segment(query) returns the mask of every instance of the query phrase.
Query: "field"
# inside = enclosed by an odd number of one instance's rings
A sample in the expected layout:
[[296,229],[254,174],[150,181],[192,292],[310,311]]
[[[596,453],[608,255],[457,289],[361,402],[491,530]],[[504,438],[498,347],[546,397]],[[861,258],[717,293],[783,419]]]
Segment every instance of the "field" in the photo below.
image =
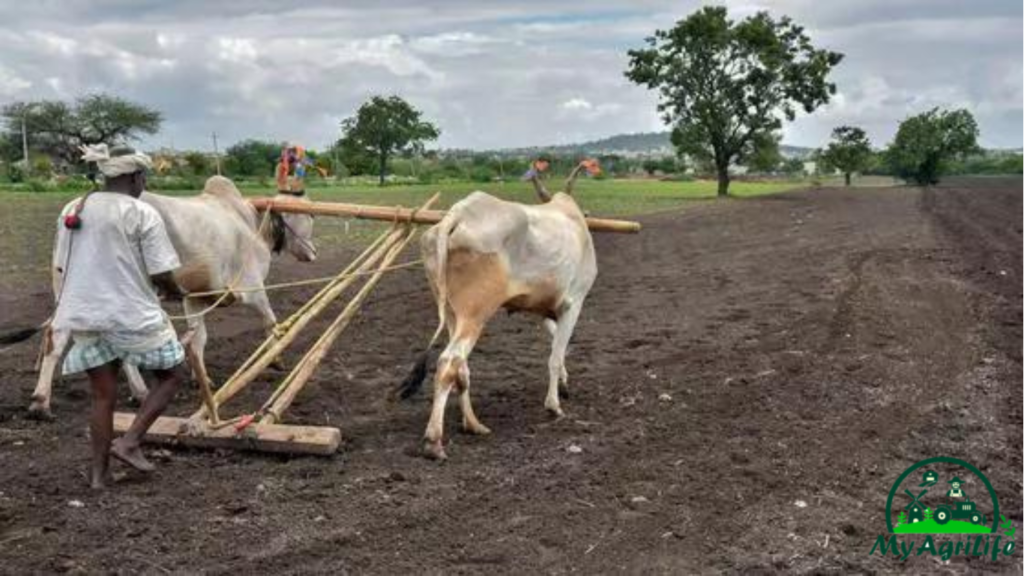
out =
[[[52,249],[51,229],[62,206],[80,194],[67,192],[5,192],[0,190],[4,208],[0,214],[0,272],[9,282],[20,281],[35,283],[46,281],[49,255]],[[576,192],[585,202],[586,209],[595,215],[615,216],[650,213],[714,199],[717,183],[710,181],[670,182],[651,180],[593,180],[578,182]],[[309,196],[315,200],[359,203],[390,206],[417,206],[436,192],[443,193],[437,207],[445,208],[472,191],[483,189],[498,196],[519,201],[534,202],[537,195],[529,183],[517,182],[487,185],[466,182],[437,185],[419,185],[384,187],[371,186],[319,187],[309,189]],[[381,225],[368,222],[344,222],[340,219],[324,218],[317,221],[317,241],[325,246],[363,242],[379,233]],[[780,182],[737,182],[732,185],[732,193],[739,197],[752,197],[806,185],[798,181]],[[267,196],[275,194],[272,188],[244,187],[243,194],[250,196]],[[554,181],[549,186],[553,193],[562,181]],[[190,195],[196,192],[168,192],[177,195]]]
[[991,527],[983,525],[975,525],[968,521],[958,520],[949,520],[946,525],[941,525],[933,519],[929,519],[914,523],[909,523],[900,525],[894,528],[895,533],[904,534],[986,534],[991,532]]
[[[85,488],[87,382],[73,377],[55,385],[55,423],[29,421],[23,412],[35,381],[33,343],[0,353],[0,572],[547,573],[933,573],[941,566],[928,556],[901,561],[867,554],[885,525],[886,494],[899,474],[913,462],[939,455],[964,458],[982,469],[1000,497],[1000,511],[1021,525],[1021,180],[953,180],[939,187],[798,190],[731,201],[681,204],[707,195],[678,184],[631,189],[628,201],[598,182],[584,182],[578,197],[596,215],[643,212],[640,236],[597,235],[600,273],[569,350],[567,418],[552,421],[543,410],[548,339],[538,321],[520,315],[496,317],[471,359],[476,413],[495,433],[483,439],[456,433],[456,407],[448,414],[449,461],[441,465],[414,455],[429,414],[426,393],[398,405],[385,401],[385,390],[402,378],[434,329],[435,312],[420,270],[399,270],[386,279],[289,414],[294,422],[341,426],[344,449],[333,458],[294,458],[183,450],[158,452],[160,468],[150,480],[130,474],[105,494]],[[3,197],[0,325],[27,325],[45,318],[51,305],[44,268],[58,197]],[[223,378],[260,339],[259,322],[236,308],[215,315],[206,359],[215,378]],[[321,219],[323,256],[313,265],[278,259],[271,281],[327,275],[356,253],[341,224]],[[1015,559],[956,558],[947,570],[1001,573],[1016,570]],[[388,190],[346,199],[409,204],[428,190]],[[272,294],[279,314],[295,309],[311,291]],[[176,399],[176,414],[199,402],[191,386]]]

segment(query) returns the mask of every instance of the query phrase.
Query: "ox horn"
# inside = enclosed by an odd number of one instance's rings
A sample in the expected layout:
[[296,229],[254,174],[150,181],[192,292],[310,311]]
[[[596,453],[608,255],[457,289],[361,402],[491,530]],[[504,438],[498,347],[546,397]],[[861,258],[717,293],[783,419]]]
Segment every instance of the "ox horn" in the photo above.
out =
[[544,203],[549,202],[553,195],[548,191],[544,185],[540,180],[538,174],[534,173],[530,179],[540,199]]
[[572,171],[566,181],[565,188],[565,194],[572,195],[574,186],[577,178],[580,172],[586,168],[586,162],[580,162]]

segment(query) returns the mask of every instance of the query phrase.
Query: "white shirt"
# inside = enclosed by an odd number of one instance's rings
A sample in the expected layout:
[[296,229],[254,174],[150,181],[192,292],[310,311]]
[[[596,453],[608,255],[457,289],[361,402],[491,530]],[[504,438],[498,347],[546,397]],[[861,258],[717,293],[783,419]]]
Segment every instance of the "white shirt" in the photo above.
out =
[[74,230],[64,227],[64,217],[78,204],[79,198],[65,206],[57,223],[58,229],[54,252],[54,265],[62,271],[62,287],[58,289],[58,306],[53,323],[54,328],[90,333],[102,333],[103,337],[127,349],[144,350],[159,345],[174,333],[149,277],[180,267],[179,259],[167,234],[162,218],[154,208],[126,194],[96,191],[88,196],[80,213],[81,226]]

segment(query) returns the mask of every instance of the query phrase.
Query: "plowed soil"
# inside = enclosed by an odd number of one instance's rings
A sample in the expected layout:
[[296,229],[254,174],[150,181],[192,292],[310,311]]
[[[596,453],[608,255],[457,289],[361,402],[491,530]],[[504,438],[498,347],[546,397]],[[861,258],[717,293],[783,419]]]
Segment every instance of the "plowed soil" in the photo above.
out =
[[[289,457],[180,449],[158,452],[159,470],[150,478],[130,474],[103,494],[86,488],[88,384],[78,377],[55,384],[55,422],[33,422],[24,415],[34,383],[35,342],[0,353],[0,572],[417,573],[541,572],[720,573],[1014,571],[1013,560],[957,559],[944,568],[926,555],[901,562],[867,554],[877,535],[885,531],[885,496],[896,477],[913,462],[942,454],[975,463],[993,483],[1003,511],[1019,528],[1022,514],[1021,180],[955,180],[935,188],[825,189],[719,203],[644,217],[640,236],[596,236],[600,271],[567,357],[570,389],[565,418],[553,421],[543,410],[548,335],[533,317],[501,315],[493,320],[472,359],[475,411],[495,433],[485,438],[459,434],[456,402],[450,402],[447,433],[449,461],[440,464],[415,455],[428,415],[428,391],[401,405],[386,402],[386,391],[402,377],[435,328],[435,313],[421,270],[403,270],[389,275],[287,416],[294,423],[339,425],[346,440],[333,458]],[[262,337],[258,321],[243,309],[217,311],[206,359],[215,378],[223,379]],[[48,288],[0,294],[0,316],[5,327],[40,321],[52,307]],[[333,247],[313,266],[281,258],[271,276],[274,281],[328,274],[353,256],[355,248]],[[312,292],[273,293],[274,306],[283,317]],[[172,411],[181,415],[198,402],[193,385],[181,392]],[[243,400],[252,405],[270,388],[275,373]],[[48,218],[39,226],[39,241],[52,235]]]

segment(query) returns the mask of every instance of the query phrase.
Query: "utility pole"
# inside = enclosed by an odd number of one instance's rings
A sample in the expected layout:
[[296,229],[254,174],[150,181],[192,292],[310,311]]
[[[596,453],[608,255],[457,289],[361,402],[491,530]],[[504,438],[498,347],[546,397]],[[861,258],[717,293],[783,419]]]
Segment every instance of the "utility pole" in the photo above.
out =
[[27,133],[25,117],[24,112],[21,119],[22,142],[23,152],[24,172],[28,174],[30,166],[28,149],[27,142]]
[[212,131],[212,137],[217,175],[221,175],[221,163],[219,153],[217,137],[217,133]]

